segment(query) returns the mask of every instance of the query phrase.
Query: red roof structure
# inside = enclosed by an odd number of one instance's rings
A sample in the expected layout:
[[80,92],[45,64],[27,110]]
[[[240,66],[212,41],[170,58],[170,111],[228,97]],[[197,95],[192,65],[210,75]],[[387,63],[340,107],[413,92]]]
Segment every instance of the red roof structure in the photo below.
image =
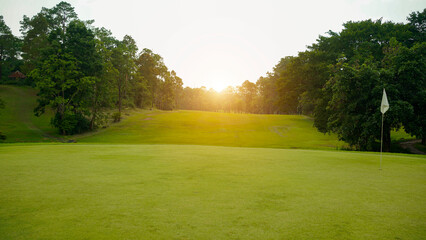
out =
[[27,77],[22,73],[20,71],[16,71],[8,76],[10,77],[8,78],[16,78],[14,79],[18,78],[23,79]]

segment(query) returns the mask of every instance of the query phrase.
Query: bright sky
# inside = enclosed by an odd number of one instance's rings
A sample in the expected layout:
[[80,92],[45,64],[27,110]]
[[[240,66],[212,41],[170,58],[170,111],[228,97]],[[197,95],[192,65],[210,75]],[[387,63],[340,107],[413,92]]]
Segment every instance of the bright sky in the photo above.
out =
[[[254,82],[273,68],[282,57],[293,55],[305,50],[307,45],[314,43],[318,36],[323,34],[329,30],[340,31],[344,22],[351,20],[379,19],[390,20],[396,22],[406,22],[407,15],[414,11],[422,11],[426,6],[425,0],[284,0],[211,0],[207,1],[195,0],[141,0],[137,1],[125,0],[68,0],[82,20],[95,19],[95,26],[109,28],[119,40],[126,34],[131,35],[137,42],[139,49],[148,48],[161,55],[170,70],[174,70],[183,80],[185,86],[196,87],[204,86],[220,90],[229,85],[239,85],[246,80]],[[40,11],[42,7],[52,8],[60,0],[0,0],[0,13],[15,35],[19,35],[19,23],[24,14],[31,17]]]

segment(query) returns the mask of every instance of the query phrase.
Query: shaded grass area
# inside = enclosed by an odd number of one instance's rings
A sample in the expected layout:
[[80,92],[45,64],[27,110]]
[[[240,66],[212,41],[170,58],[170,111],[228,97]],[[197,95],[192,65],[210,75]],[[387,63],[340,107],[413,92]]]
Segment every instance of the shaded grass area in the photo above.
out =
[[379,154],[308,150],[241,148],[171,145],[99,145],[67,144],[45,145],[8,144],[0,146],[0,239],[424,239],[426,229],[426,158],[417,156],[383,154],[383,171],[378,170]]
[[56,132],[50,125],[50,119],[53,114],[46,113],[40,117],[36,117],[33,111],[36,106],[37,102],[36,103],[37,95],[36,97],[37,90],[29,87],[21,87],[9,85],[0,85],[0,96],[5,102],[5,108],[0,110],[0,131],[5,134],[7,138],[4,142],[47,142],[54,141],[46,135],[57,136]]
[[141,143],[176,144],[189,144],[246,147],[291,148],[330,149],[337,149],[345,145],[334,135],[323,134],[314,129],[312,119],[304,116],[286,115],[270,115],[226,113],[191,111],[175,111],[171,112],[142,110],[134,112],[120,123],[112,126],[95,134],[84,135],[78,138],[78,142],[111,143],[127,143],[136,144]]

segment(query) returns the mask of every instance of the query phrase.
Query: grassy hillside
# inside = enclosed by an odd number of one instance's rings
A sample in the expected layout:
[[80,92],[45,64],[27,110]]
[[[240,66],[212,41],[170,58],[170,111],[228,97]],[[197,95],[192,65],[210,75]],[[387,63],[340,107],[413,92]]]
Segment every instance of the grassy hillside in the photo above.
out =
[[344,144],[338,141],[335,135],[325,135],[317,131],[313,126],[312,119],[302,116],[243,114],[188,111],[176,111],[172,112],[158,111],[138,111],[133,113],[121,122],[97,133],[81,136],[78,140],[79,142],[110,143],[129,143],[134,144],[145,143],[168,144],[186,144],[255,147],[284,148],[337,149]]
[[0,239],[341,239],[424,239],[426,229],[426,157],[384,154],[382,171],[378,170],[379,154],[307,150],[216,147],[206,146],[156,145],[38,144],[34,145],[15,144],[0,146]]
[[35,107],[37,98],[35,89],[27,87],[21,87],[6,85],[0,85],[0,96],[5,102],[5,108],[0,110],[0,131],[7,136],[6,142],[28,142],[55,141],[48,137],[57,135],[55,131],[50,125],[50,120],[51,116],[49,113],[39,117],[34,116],[33,110]]
[[[69,138],[76,139],[80,142],[93,143],[169,144],[187,144],[248,147],[287,148],[322,149],[339,149],[346,145],[338,141],[336,135],[325,135],[319,132],[314,128],[312,119],[304,116],[274,115],[243,114],[187,111],[173,111],[175,112],[141,110],[129,111],[126,117],[122,122],[96,132],[89,133],[78,136],[62,137],[49,125],[52,115],[48,113],[36,118],[33,113],[37,98],[35,89],[15,86],[0,85],[0,96],[6,101],[6,109],[0,109],[0,131],[7,135],[7,142],[38,142],[55,141],[59,138]],[[412,138],[402,130],[391,134],[394,140]]]

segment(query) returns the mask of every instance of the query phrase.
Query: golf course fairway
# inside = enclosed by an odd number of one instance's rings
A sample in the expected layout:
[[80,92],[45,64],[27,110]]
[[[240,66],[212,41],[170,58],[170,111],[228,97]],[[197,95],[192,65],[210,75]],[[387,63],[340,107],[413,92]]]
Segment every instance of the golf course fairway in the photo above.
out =
[[0,150],[0,239],[420,239],[426,237],[426,158],[421,155],[383,154],[383,170],[379,170],[379,154],[373,153],[288,149],[223,147],[183,145],[55,144],[2,144]]

